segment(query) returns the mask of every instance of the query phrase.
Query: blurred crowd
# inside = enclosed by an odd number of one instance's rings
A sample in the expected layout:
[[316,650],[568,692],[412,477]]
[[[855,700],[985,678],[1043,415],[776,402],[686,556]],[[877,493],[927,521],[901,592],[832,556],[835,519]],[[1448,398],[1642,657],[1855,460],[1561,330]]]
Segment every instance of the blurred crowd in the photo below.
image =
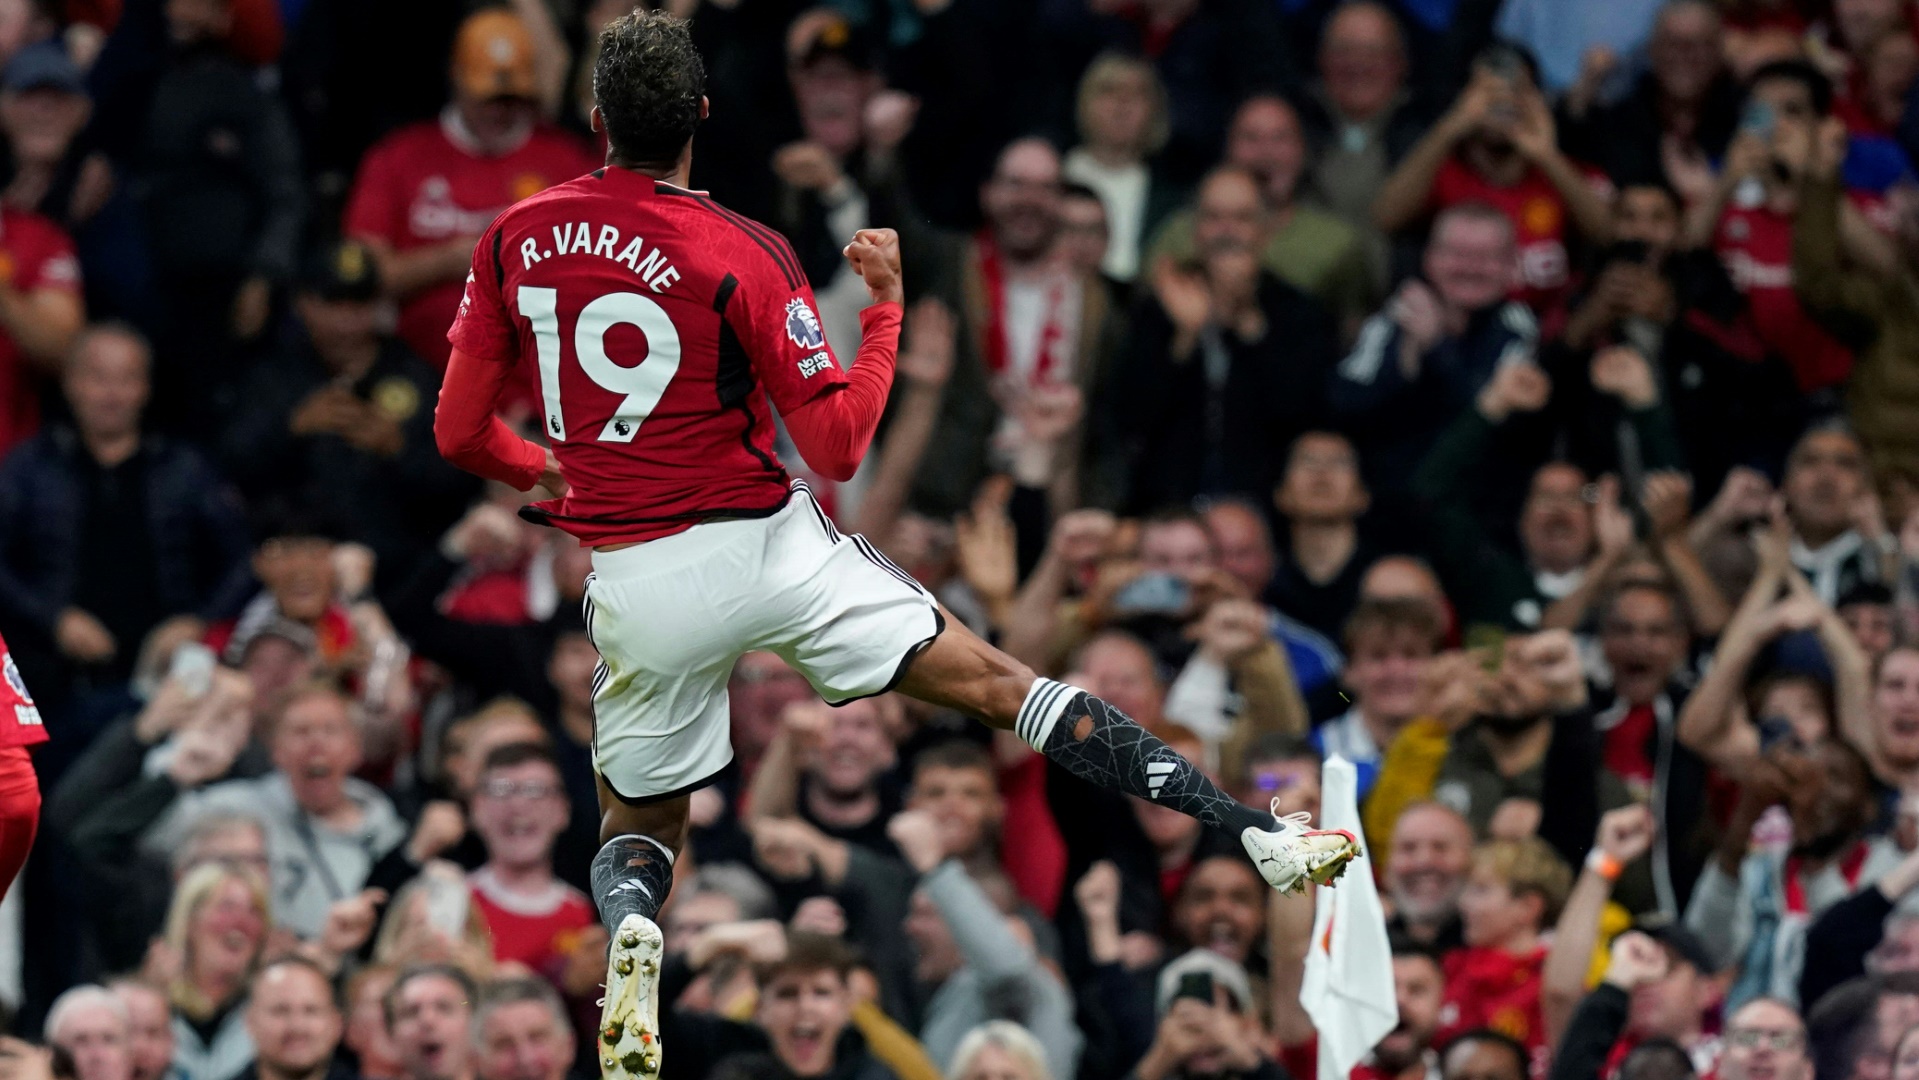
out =
[[[1914,1080],[1919,1077],[1919,95],[1919,14],[1908,0],[697,0],[668,0],[705,51],[711,114],[694,141],[693,183],[790,239],[842,361],[856,353],[866,291],[838,250],[862,226],[901,231],[909,312],[887,419],[867,464],[845,484],[806,475],[831,510],[1012,655],[1126,710],[1251,805],[1317,812],[1325,757],[1357,765],[1368,860],[1388,909],[1400,1024],[1353,1074],[1363,1080]],[[0,1080],[543,1080],[590,1076],[607,940],[584,887],[599,828],[591,761],[596,654],[579,611],[588,554],[437,456],[431,418],[473,240],[506,205],[597,166],[605,147],[589,123],[596,33],[632,0],[0,0],[0,627],[45,718],[43,831],[3,917],[18,929]],[[1316,1075],[1315,1029],[1298,1001],[1314,903],[1272,895],[1231,837],[1075,780],[1009,735],[891,696],[829,709],[774,655],[747,655],[730,680],[733,767],[693,799],[693,834],[664,914],[667,1078],[1301,1080]],[[522,426],[538,395],[529,377],[505,415]]]

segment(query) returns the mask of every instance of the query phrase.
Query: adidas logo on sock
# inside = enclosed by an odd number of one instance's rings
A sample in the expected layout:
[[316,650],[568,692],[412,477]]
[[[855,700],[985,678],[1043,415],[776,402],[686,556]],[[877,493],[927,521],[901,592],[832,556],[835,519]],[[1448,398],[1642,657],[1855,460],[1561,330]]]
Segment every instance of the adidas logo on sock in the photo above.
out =
[[1175,771],[1177,764],[1173,762],[1161,761],[1151,761],[1146,764],[1146,770],[1150,797],[1156,800],[1167,778]]
[[633,879],[626,879],[617,884],[612,891],[607,894],[609,899],[622,891],[637,891],[641,893],[649,900],[654,899],[650,889],[641,882]]

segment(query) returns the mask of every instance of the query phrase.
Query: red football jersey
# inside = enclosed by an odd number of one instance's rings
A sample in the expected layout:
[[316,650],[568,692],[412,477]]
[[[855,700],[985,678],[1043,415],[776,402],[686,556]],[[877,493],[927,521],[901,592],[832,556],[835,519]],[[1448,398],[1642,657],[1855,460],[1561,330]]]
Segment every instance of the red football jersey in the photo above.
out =
[[1545,1031],[1540,1005],[1545,947],[1519,957],[1494,947],[1469,947],[1450,951],[1444,959],[1446,991],[1439,1032],[1434,1041],[1439,1046],[1463,1031],[1485,1026],[1504,1033],[1532,1050],[1545,1046]]
[[[8,207],[0,211],[0,280],[23,294],[49,288],[78,292],[81,286],[79,266],[71,240],[54,222],[36,214]],[[38,430],[40,377],[12,337],[0,332],[0,456]]]
[[[463,146],[445,120],[403,127],[374,145],[363,160],[344,214],[343,230],[350,236],[378,239],[399,253],[483,232],[495,217],[514,202],[593,169],[598,163],[580,140],[556,128],[538,127],[518,150],[496,157],[482,156]],[[451,281],[422,289],[403,301],[397,334],[415,353],[444,369],[448,354],[446,335],[461,298],[460,283]]]
[[786,503],[788,477],[774,453],[773,407],[788,414],[848,380],[824,339],[809,285],[790,247],[774,230],[726,210],[705,195],[609,166],[527,199],[502,214],[482,235],[450,341],[471,358],[537,370],[542,426],[571,489],[565,498],[534,505],[555,525],[594,545],[664,537],[708,516],[768,516]]
[[[30,746],[47,741],[48,737],[38,710],[3,639],[0,639],[0,747]],[[0,882],[0,893],[4,892],[5,884]]]
[[1715,234],[1714,248],[1736,287],[1746,294],[1753,323],[1766,346],[1781,355],[1791,367],[1803,392],[1843,383],[1853,364],[1852,350],[1835,338],[1803,308],[1793,287],[1792,252],[1792,218],[1764,206],[1748,209],[1732,205],[1722,215]]

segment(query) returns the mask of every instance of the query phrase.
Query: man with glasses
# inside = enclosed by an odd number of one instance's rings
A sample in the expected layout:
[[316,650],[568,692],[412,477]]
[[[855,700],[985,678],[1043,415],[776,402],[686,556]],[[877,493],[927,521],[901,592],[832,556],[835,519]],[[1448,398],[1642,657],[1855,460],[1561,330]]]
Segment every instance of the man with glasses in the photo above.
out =
[[1793,1008],[1774,998],[1758,998],[1747,1003],[1732,1014],[1725,1030],[1725,1050],[1720,1060],[1717,1076],[1720,1080],[1809,1080],[1813,1075],[1813,1065],[1807,1051],[1806,1029],[1803,1021]]
[[[488,754],[471,801],[471,824],[485,845],[487,861],[468,875],[474,900],[490,927],[496,961],[520,963],[555,980],[573,952],[585,947],[597,949],[605,946],[593,905],[583,893],[557,879],[553,867],[554,843],[569,823],[569,805],[558,769],[549,750],[535,743],[517,743],[499,747]],[[601,972],[598,964],[587,966],[594,982]]]

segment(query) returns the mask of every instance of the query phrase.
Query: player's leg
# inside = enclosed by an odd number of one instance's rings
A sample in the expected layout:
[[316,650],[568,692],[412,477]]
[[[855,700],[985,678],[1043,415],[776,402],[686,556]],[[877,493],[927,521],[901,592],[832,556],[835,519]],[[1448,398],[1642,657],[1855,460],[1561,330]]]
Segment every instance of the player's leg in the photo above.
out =
[[602,815],[600,834],[602,845],[591,866],[591,883],[608,934],[614,934],[626,916],[636,914],[653,920],[671,888],[673,863],[683,845],[687,829],[691,794],[636,806],[625,801],[600,777],[597,784]]
[[1239,836],[1272,885],[1289,891],[1303,889],[1307,878],[1325,883],[1337,878],[1358,851],[1353,837],[1341,831],[1312,831],[1299,821],[1277,820],[1269,812],[1246,807],[1224,792],[1190,762],[1122,712],[1083,689],[1034,675],[1029,669],[949,618],[945,632],[912,660],[897,689],[911,697],[970,714],[996,728],[1016,731],[1029,745],[1077,777],[1100,787],[1156,801]]

